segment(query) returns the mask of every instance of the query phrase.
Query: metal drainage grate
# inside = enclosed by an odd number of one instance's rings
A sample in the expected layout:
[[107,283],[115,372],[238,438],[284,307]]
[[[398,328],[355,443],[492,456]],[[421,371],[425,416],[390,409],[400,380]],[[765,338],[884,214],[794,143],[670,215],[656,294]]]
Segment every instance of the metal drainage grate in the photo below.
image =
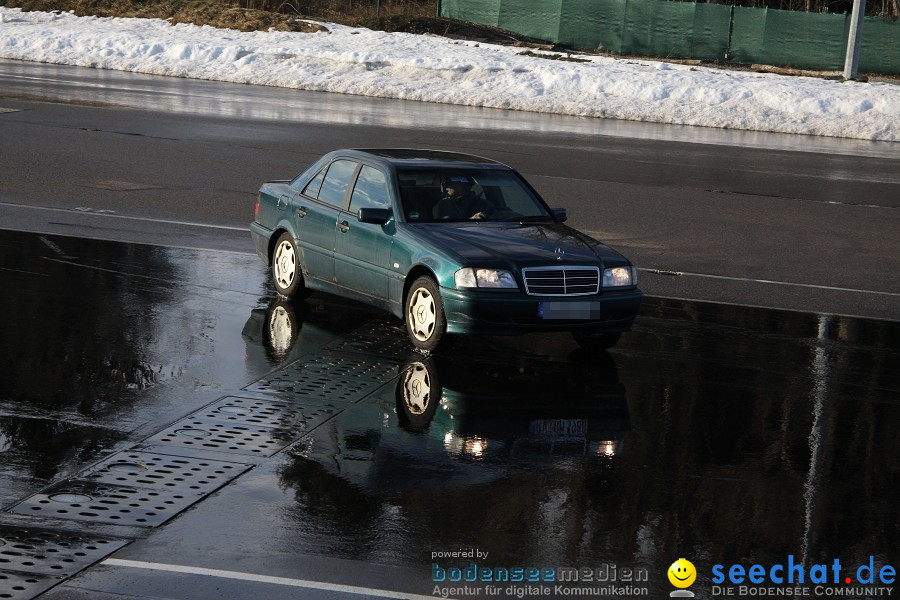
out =
[[99,483],[149,488],[165,488],[171,490],[200,490],[207,494],[230,481],[251,467],[243,464],[163,455],[143,452],[122,452],[111,457],[82,474],[79,478]]
[[177,423],[171,427],[148,439],[147,443],[158,443],[198,449],[240,453],[258,456],[270,456],[286,446],[299,436],[291,432],[262,427],[219,422],[208,419],[188,418]]
[[355,352],[397,358],[402,358],[411,354],[414,350],[409,341],[405,330],[380,321],[373,321],[356,330],[329,343],[326,347],[330,350],[349,352]]
[[48,589],[60,583],[64,577],[35,575],[29,575],[17,573],[9,573],[0,571],[0,599],[5,600],[29,600],[37,596]]
[[326,402],[309,404],[298,406],[288,402],[234,397],[225,397],[193,415],[193,417],[263,427],[269,427],[284,431],[290,431],[295,437],[312,428],[331,417],[338,409]]
[[405,325],[401,320],[373,319],[354,330],[352,334],[372,337],[398,339],[406,343],[406,348],[410,349],[406,331]]
[[[0,527],[0,570],[67,577],[117,550],[127,544],[129,540],[124,540],[57,531],[41,530],[6,525]],[[0,592],[5,588],[0,584]]]
[[86,481],[66,481],[55,485],[16,504],[9,511],[15,513],[84,521],[148,527],[160,525],[204,497],[206,492],[193,490],[178,492],[167,490],[138,489],[134,487],[111,485]]
[[245,388],[250,391],[277,392],[347,403],[358,401],[379,387],[386,381],[397,375],[399,368],[397,362],[378,358],[364,358],[357,355],[338,355],[317,355],[307,358],[302,358],[292,364]]

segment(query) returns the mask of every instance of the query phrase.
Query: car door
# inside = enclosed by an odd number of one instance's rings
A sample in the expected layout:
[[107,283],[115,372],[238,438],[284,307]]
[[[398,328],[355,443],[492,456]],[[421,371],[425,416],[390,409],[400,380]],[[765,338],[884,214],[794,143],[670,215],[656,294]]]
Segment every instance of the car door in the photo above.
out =
[[335,279],[339,285],[369,296],[387,299],[389,282],[388,269],[395,224],[393,220],[384,225],[360,222],[357,217],[360,208],[391,208],[392,204],[386,173],[370,165],[362,165],[358,175],[350,199],[348,210],[343,212],[339,218],[335,240]]
[[336,225],[349,188],[359,167],[359,162],[347,159],[337,159],[324,168],[308,183],[297,197],[295,203],[294,223],[299,237],[299,245],[304,272],[310,277],[330,282],[334,279],[334,249]]

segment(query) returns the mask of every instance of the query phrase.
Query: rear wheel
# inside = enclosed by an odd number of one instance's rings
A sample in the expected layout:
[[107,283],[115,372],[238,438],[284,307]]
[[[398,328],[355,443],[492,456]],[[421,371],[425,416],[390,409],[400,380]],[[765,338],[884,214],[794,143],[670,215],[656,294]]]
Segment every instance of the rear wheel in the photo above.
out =
[[407,331],[411,341],[417,348],[427,351],[435,351],[439,346],[447,345],[446,323],[444,315],[443,306],[437,284],[431,277],[423,276],[415,280],[409,289],[405,303],[405,319]]
[[575,331],[572,334],[576,342],[582,347],[589,350],[604,350],[614,347],[621,337],[621,332],[613,333],[600,333],[600,334]]
[[283,232],[276,242],[272,257],[272,275],[275,288],[278,293],[288,298],[305,297],[308,293],[304,285],[299,259],[299,253],[293,238],[289,232]]
[[270,305],[267,312],[265,338],[269,348],[275,356],[280,358],[286,355],[297,338],[301,325],[297,318],[292,302],[283,299],[279,299]]

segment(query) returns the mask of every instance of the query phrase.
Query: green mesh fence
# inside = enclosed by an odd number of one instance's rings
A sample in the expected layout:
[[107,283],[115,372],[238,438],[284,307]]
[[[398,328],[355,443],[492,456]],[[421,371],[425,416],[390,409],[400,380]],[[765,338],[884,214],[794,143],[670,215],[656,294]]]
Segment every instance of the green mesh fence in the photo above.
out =
[[502,0],[499,4],[499,17],[498,24],[500,28],[521,33],[530,37],[545,40],[558,40],[562,7],[562,0],[542,0],[538,2],[531,0]]
[[731,40],[731,60],[743,63],[753,63],[825,70],[842,70],[845,58],[847,34],[849,29],[849,16],[831,14],[735,7],[733,34]]
[[691,35],[692,53],[686,57],[705,60],[723,60],[728,53],[732,14],[731,7],[714,4],[695,4],[694,20]]
[[626,0],[626,15],[624,25],[624,36],[623,51],[628,53],[666,57],[689,58],[700,58],[712,60],[723,60],[728,46],[728,36],[731,13],[730,7],[718,5],[654,0]]
[[631,1],[626,3],[623,46],[632,54],[672,56],[686,56],[690,51],[690,36],[678,35],[678,30],[687,31],[691,29],[693,5],[670,2],[642,1]]
[[867,73],[879,73],[900,75],[900,20],[896,21],[889,20],[879,17],[865,17],[862,28],[862,38],[859,67],[860,72]]
[[448,17],[497,27],[499,22],[500,0],[439,0],[440,15]]
[[[578,48],[599,49],[620,53],[664,57],[756,63],[823,70],[843,70],[850,16],[843,15],[762,9],[662,0],[440,0],[440,15],[502,28],[535,38]],[[860,72],[900,74],[900,22],[867,16],[863,26]]]
[[621,0],[563,0],[558,42],[578,48],[600,49],[613,52],[622,52],[623,25],[625,18],[625,2]]

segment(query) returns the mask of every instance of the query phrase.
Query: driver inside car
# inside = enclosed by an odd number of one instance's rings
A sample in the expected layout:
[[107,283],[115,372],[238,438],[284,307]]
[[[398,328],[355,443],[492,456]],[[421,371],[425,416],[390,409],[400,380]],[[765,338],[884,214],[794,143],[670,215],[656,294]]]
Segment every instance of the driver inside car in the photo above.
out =
[[488,213],[493,207],[481,194],[475,193],[472,189],[475,183],[470,177],[463,175],[445,175],[442,179],[443,198],[434,206],[433,214],[434,220],[478,220],[486,218]]

